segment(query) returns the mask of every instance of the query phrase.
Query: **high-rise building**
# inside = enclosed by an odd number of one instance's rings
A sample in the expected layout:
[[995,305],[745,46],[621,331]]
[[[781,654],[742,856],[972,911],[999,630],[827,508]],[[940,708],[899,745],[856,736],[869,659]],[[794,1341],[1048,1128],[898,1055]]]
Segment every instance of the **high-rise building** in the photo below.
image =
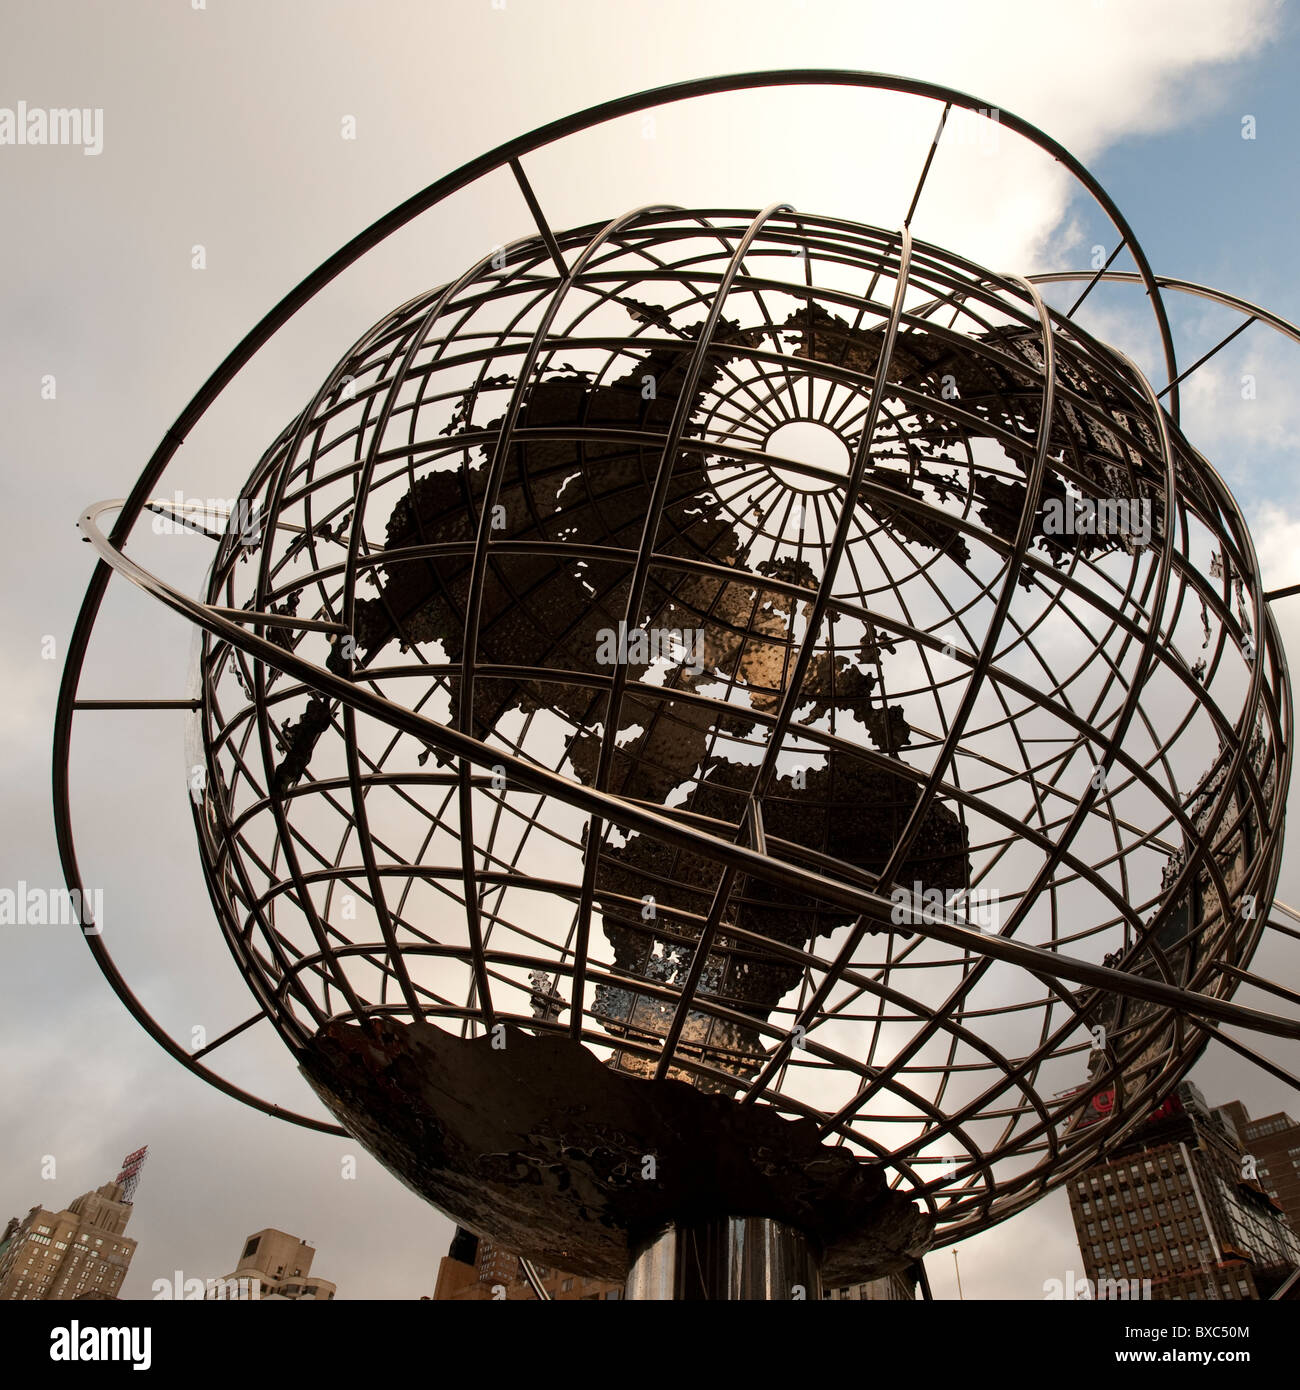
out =
[[827,1291],[825,1298],[832,1301],[915,1301],[920,1266],[913,1264],[907,1270]]
[[1252,1120],[1243,1103],[1234,1100],[1226,1103],[1215,1111],[1235,1135],[1243,1154],[1255,1160],[1255,1169],[1262,1186],[1287,1215],[1293,1229],[1300,1231],[1300,1127],[1285,1111]]
[[[11,1218],[0,1243],[0,1300],[116,1299],[138,1242],[124,1234],[132,1209],[126,1183],[120,1179],[77,1197],[61,1212],[34,1205],[25,1218]],[[138,1176],[139,1160],[133,1174]]]
[[[434,1300],[527,1300],[537,1298],[523,1271],[517,1254],[458,1226],[448,1253],[440,1262]],[[539,1279],[554,1300],[615,1300],[623,1298],[624,1284],[574,1274],[544,1266],[535,1266]],[[915,1264],[906,1271],[827,1292],[827,1299],[861,1301],[914,1301],[919,1267]]]
[[235,1298],[302,1300],[329,1300],[335,1297],[337,1284],[312,1275],[311,1268],[316,1251],[307,1241],[273,1228],[265,1228],[246,1238],[240,1258],[233,1272],[212,1283],[206,1296],[211,1299]]
[[1086,1273],[1101,1297],[1149,1297],[1155,1300],[1240,1300],[1272,1298],[1300,1265],[1300,1241],[1279,1204],[1254,1176],[1232,1129],[1208,1107],[1196,1086],[1185,1082],[1156,1110],[1140,1130],[1070,1184],[1069,1198]]
[[[524,1300],[537,1299],[524,1274],[517,1254],[457,1226],[449,1252],[440,1262],[434,1297],[436,1301],[505,1300]],[[534,1266],[540,1281],[552,1299],[563,1301],[617,1300],[623,1297],[623,1284],[569,1273],[544,1266]]]

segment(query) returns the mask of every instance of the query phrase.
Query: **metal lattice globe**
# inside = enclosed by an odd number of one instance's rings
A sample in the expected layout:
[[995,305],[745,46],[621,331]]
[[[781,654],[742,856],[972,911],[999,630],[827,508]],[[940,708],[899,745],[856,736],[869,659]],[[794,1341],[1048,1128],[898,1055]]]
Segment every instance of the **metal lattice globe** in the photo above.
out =
[[[204,628],[194,699],[202,769],[196,816],[207,883],[231,952],[301,1069],[343,1126],[438,1207],[517,1252],[577,1272],[622,1279],[640,1242],[664,1224],[759,1216],[804,1233],[830,1285],[879,1275],[1028,1206],[1138,1124],[1183,1076],[1220,1020],[1294,1036],[1295,1024],[1228,1003],[1260,942],[1279,870],[1292,729],[1285,665],[1240,511],[1134,363],[1043,302],[1038,287],[895,232],[790,210],[648,208],[553,236],[507,148],[540,229],[389,314],[349,351],[255,467],[223,535],[201,604],[132,566],[119,547],[176,444],[162,448],[112,543],[87,526],[104,558]],[[100,581],[73,646],[76,669],[103,590]],[[902,79],[827,75],[947,97]]]
[[[277,640],[384,701],[389,718],[357,711],[210,640],[203,654],[203,722],[210,772],[204,845],[227,932],[323,1094],[350,1123],[392,1128],[356,1079],[366,1018],[385,1021],[381,1051],[417,1057],[399,1024],[416,1018],[469,1038],[502,1025],[578,1040],[613,1069],[814,1121],[820,1137],[888,1165],[949,1237],[1008,1214],[1093,1157],[1104,1131],[1079,1127],[1087,1064],[1126,1093],[1158,1095],[1178,1077],[1200,1037],[1161,1005],[1038,974],[995,948],[1021,942],[1167,985],[1230,994],[1217,960],[1248,956],[1259,925],[1241,899],[1271,894],[1277,868],[1279,675],[1272,652],[1257,653],[1250,545],[1236,509],[1212,471],[1173,429],[1133,364],[1047,312],[1031,287],[881,231],[801,214],[649,212],[559,238],[575,268],[562,284],[541,240],[520,245],[384,318],[350,353],[261,461],[244,493],[257,535],[230,529],[207,602],[339,624]],[[447,1199],[427,1157],[374,1130],[371,1142],[417,1185]],[[504,1222],[499,1237],[557,1260],[575,1256]]]

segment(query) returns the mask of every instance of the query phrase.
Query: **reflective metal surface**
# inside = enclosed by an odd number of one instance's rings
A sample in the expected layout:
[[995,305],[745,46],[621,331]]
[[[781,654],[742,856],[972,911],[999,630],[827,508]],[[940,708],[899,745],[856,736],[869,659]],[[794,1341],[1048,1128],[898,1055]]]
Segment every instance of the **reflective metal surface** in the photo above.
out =
[[[1272,914],[1295,737],[1284,649],[1257,562],[1243,518],[1218,476],[1179,431],[1178,389],[1218,348],[1180,370],[1161,292],[1210,298],[1253,322],[1300,342],[1300,329],[1246,301],[1154,274],[1118,208],[1070,154],[1030,124],[957,91],[886,74],[804,71],[719,77],[627,97],[549,125],[464,165],[377,221],[305,279],[234,349],[168,430],[128,499],[88,510],[81,527],[100,558],[71,638],[55,728],[54,817],[67,883],[83,901],[69,762],[74,721],[102,727],[119,711],[192,712],[204,796],[186,794],[218,923],[255,1002],[197,1050],[166,1032],[113,963],[114,942],[83,917],[87,944],[118,996],[171,1056],[224,1092],[277,1117],[339,1135],[344,1129],[247,1092],[212,1063],[219,1051],[265,1022],[299,1055],[326,1028],[429,1024],[474,1040],[504,1026],[585,1046],[616,1069],[815,1123],[819,1138],[889,1166],[891,1190],[919,1202],[946,1244],[1023,1210],[1133,1132],[1213,1038],[1290,1085],[1300,1082],[1222,1027],[1300,1038],[1281,953],[1300,938]],[[519,160],[621,116],[730,92],[807,85],[876,89],[943,108],[909,208],[887,231],[807,212],[648,208],[579,228],[546,218]],[[241,497],[260,525],[207,532],[221,549],[201,596],[183,594],[125,554],[189,433],[261,348],[339,273],[417,216],[508,166],[536,225],[495,255],[376,323],[265,455]],[[998,276],[910,235],[922,188],[952,112],[990,118],[1059,163],[1094,200],[1137,269]],[[97,699],[82,673],[111,574],[140,587],[204,630],[196,687]],[[1087,294],[1104,282],[1145,287],[1169,379],[1159,390],[1073,321]],[[1094,503],[1151,503],[1149,544],[1045,531],[1043,506],[1087,493]],[[602,630],[704,634],[669,683],[596,658]],[[851,475],[767,447],[787,423],[838,433]],[[999,926],[917,905],[929,893],[992,893],[1009,913]],[[642,1247],[676,1289],[680,1228]],[[1081,276],[1088,283],[1064,314],[1035,288]],[[1285,1017],[1233,1000],[1247,984],[1287,1002]],[[725,1221],[689,1241],[751,1253]],[[793,785],[795,744],[829,769]],[[829,1282],[840,1284],[833,1242],[811,1229]],[[729,1189],[729,1207],[773,1211]]]
[[626,1284],[626,1299],[659,1301],[700,1300],[796,1301],[822,1298],[817,1258],[808,1240],[797,1230],[782,1223],[762,1217],[730,1217],[711,1221],[668,1226],[644,1242],[636,1251]]

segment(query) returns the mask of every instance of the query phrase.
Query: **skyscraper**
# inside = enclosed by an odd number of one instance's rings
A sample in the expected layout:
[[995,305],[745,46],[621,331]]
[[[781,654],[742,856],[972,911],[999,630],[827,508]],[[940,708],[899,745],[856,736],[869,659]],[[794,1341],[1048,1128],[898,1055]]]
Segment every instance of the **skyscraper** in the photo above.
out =
[[[0,1300],[37,1300],[116,1299],[138,1243],[124,1234],[132,1209],[125,1181],[118,1180],[75,1198],[65,1209],[57,1212],[35,1205],[24,1218],[11,1218],[0,1244]],[[137,1176],[143,1152],[139,1150],[133,1176]]]
[[1233,1100],[1217,1108],[1215,1113],[1226,1122],[1236,1137],[1243,1154],[1253,1157],[1259,1182],[1286,1214],[1293,1228],[1300,1233],[1300,1127],[1286,1112],[1278,1112],[1252,1121],[1243,1103]]
[[838,1288],[827,1292],[825,1298],[832,1301],[914,1301],[917,1297],[917,1284],[922,1272],[919,1262],[905,1270]]
[[228,1290],[251,1290],[250,1296],[257,1299],[316,1300],[325,1301],[335,1298],[337,1284],[310,1274],[316,1251],[308,1242],[274,1228],[265,1228],[246,1237],[240,1258],[234,1270],[223,1279],[214,1282],[208,1294],[209,1298],[235,1297]]
[[[448,1253],[441,1261],[434,1296],[435,1301],[524,1300],[535,1299],[536,1295],[524,1276],[518,1254],[481,1238],[458,1226]],[[562,1301],[620,1300],[624,1288],[622,1284],[574,1274],[544,1266],[537,1266],[536,1273],[553,1300]]]
[[1197,1087],[1185,1082],[1156,1110],[1138,1132],[1070,1184],[1069,1198],[1086,1273],[1101,1296],[1146,1297],[1156,1300],[1238,1300],[1270,1298],[1300,1265],[1300,1241],[1280,1206],[1252,1173],[1256,1170],[1221,1115],[1209,1109]]

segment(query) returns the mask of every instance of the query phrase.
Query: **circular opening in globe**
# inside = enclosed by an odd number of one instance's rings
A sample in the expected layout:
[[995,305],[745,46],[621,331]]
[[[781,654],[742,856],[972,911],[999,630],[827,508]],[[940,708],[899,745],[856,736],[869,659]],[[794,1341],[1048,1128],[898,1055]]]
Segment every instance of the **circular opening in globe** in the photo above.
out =
[[[837,478],[848,477],[851,461],[849,450],[835,430],[820,422],[809,420],[793,420],[779,426],[767,438],[764,447],[766,454],[796,463],[801,463],[835,474]],[[823,492],[835,487],[836,483],[782,464],[772,463],[770,467],[773,474],[787,486],[806,492]]]

